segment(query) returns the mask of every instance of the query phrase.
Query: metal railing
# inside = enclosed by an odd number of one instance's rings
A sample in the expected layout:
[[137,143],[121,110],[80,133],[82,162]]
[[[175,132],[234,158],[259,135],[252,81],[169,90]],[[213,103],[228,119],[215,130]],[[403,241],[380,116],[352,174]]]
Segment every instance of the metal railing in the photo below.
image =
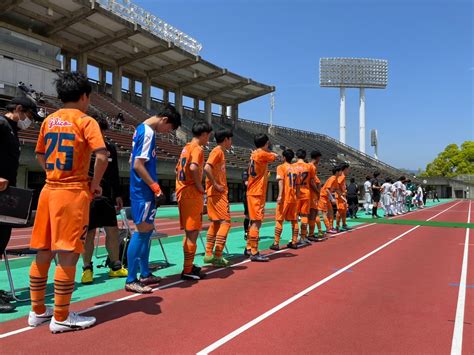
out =
[[203,46],[198,41],[159,18],[128,0],[92,0],[105,9],[134,24],[139,25],[144,29],[164,40],[172,43],[190,53],[198,56]]

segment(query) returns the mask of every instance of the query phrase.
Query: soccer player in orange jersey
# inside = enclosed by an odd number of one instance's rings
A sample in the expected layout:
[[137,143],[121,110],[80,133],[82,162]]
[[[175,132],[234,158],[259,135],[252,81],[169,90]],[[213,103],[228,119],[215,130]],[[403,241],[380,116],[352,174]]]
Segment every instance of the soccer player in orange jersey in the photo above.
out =
[[321,189],[320,196],[317,207],[320,217],[322,217],[326,228],[326,232],[330,234],[336,234],[337,232],[332,226],[329,221],[329,217],[333,212],[332,205],[335,201],[334,193],[340,193],[338,182],[337,184],[337,179],[341,174],[341,166],[337,166],[332,169],[333,174],[325,183]]
[[347,200],[347,194],[346,177],[349,171],[349,163],[341,163],[341,174],[337,180],[341,193],[337,195],[336,199],[337,201],[337,210],[336,221],[337,231],[340,231],[340,224],[342,219],[342,230],[350,230],[350,226],[349,228],[346,221],[348,207]]
[[298,160],[294,165],[299,177],[299,184],[300,190],[297,206],[297,211],[301,218],[300,235],[302,244],[312,244],[307,239],[307,234],[308,218],[310,210],[310,206],[311,190],[316,190],[317,188],[315,181],[316,171],[314,165],[306,163],[304,159],[306,158],[306,151],[302,149],[298,149],[296,153]]
[[204,164],[204,154],[202,146],[208,144],[210,134],[213,129],[206,121],[199,121],[194,123],[192,129],[193,137],[191,141],[185,145],[181,153],[176,169],[176,193],[180,217],[180,228],[185,230],[185,236],[183,241],[184,265],[181,278],[185,280],[199,280],[205,276],[201,271],[200,267],[193,265],[195,254],[197,248],[196,241],[202,226],[202,218],[204,202],[204,189],[202,183]]
[[208,216],[211,223],[207,233],[206,254],[204,257],[204,263],[210,263],[218,267],[227,266],[231,263],[222,256],[226,241],[230,228],[230,217],[228,197],[228,189],[227,185],[225,151],[231,149],[233,133],[228,129],[220,129],[215,132],[215,138],[217,145],[211,152],[204,168],[206,175],[206,186],[207,200]]
[[285,160],[285,162],[277,167],[277,174],[276,178],[278,183],[279,191],[276,210],[275,221],[276,221],[274,243],[269,248],[273,250],[279,250],[280,239],[283,229],[283,223],[285,220],[291,222],[292,230],[292,239],[287,245],[288,248],[297,249],[298,230],[297,215],[297,198],[299,191],[299,177],[292,161],[294,157],[294,152],[290,149],[288,149],[283,151],[282,155]]
[[[95,318],[82,316],[68,310],[74,288],[76,266],[79,256],[83,251],[83,243],[88,230],[89,205],[93,196],[101,194],[100,182],[107,166],[107,153],[98,123],[92,118],[85,114],[89,105],[91,86],[84,74],[76,72],[60,73],[55,83],[59,99],[64,103],[64,107],[48,116],[42,124],[36,147],[36,155],[40,164],[46,172],[46,183],[40,194],[30,245],[31,249],[37,250],[36,259],[31,263],[30,276],[30,289],[32,309],[29,314],[28,324],[34,327],[50,320],[50,330],[54,333],[82,329],[92,326],[95,322]],[[58,261],[54,277],[54,309],[45,306],[45,292],[51,260],[56,253]],[[93,178],[89,180],[88,173],[91,155],[94,151],[96,155]]]
[[[317,168],[322,155],[319,151],[315,150],[311,152],[311,159],[310,163],[314,166],[315,170],[315,174],[314,181],[317,189],[311,188],[310,203],[309,226],[309,232],[308,239],[311,241],[323,241],[325,238],[323,231],[322,231],[320,218],[317,212],[317,207],[319,199],[321,184],[320,180],[317,176]],[[318,229],[318,237],[314,234],[316,224]]]
[[247,188],[247,199],[251,224],[248,235],[247,244],[245,251],[245,255],[250,255],[251,261],[260,262],[265,262],[270,261],[268,257],[260,254],[258,248],[259,231],[264,217],[264,210],[266,198],[266,192],[268,180],[268,163],[275,161],[279,156],[275,153],[269,150],[270,140],[266,134],[257,134],[253,139],[257,149],[253,151],[250,158],[248,183]]

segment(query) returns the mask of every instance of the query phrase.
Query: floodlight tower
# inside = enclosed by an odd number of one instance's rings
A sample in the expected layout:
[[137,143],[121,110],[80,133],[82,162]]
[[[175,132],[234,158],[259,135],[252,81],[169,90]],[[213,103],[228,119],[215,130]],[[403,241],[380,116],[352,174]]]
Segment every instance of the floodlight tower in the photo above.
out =
[[365,127],[365,88],[370,88],[385,89],[387,85],[388,75],[388,61],[379,59],[357,58],[320,58],[320,87],[335,87],[340,89],[340,141],[346,144],[346,120],[345,109],[346,105],[345,88],[359,88],[360,92],[359,109],[359,150],[365,154],[365,138],[366,134]]

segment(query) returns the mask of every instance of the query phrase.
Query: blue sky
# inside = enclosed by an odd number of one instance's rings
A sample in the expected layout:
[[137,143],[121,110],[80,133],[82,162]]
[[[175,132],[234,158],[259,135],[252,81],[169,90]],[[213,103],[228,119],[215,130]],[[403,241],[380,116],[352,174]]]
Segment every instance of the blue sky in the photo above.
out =
[[[473,88],[474,68],[473,58],[474,44],[474,9],[471,0],[389,0],[313,0],[152,0],[134,0],[135,3],[195,38],[203,44],[202,57],[218,65],[244,76],[276,87],[275,124],[323,133],[338,138],[339,132],[339,90],[319,88],[319,57],[369,57],[387,59],[389,63],[389,83],[386,90],[366,90],[367,153],[373,154],[369,134],[371,128],[379,129],[379,158],[395,166],[415,169],[422,168],[450,143],[461,143],[466,140],[474,140]],[[347,144],[358,148],[358,89],[347,89]],[[241,105],[239,109],[240,117],[265,122],[269,121],[269,95]]]

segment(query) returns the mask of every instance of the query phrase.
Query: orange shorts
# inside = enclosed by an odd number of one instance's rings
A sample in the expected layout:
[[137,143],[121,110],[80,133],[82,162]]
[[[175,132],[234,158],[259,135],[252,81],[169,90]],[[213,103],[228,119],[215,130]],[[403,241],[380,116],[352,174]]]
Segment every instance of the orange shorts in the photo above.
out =
[[213,195],[208,197],[207,202],[207,211],[208,217],[210,221],[230,221],[230,217],[229,204],[227,194],[220,194],[218,195]]
[[310,211],[310,200],[308,199],[301,200],[301,199],[297,201],[297,210],[300,215],[308,215]]
[[347,210],[347,204],[344,200],[340,199],[337,199],[337,209],[341,211]]
[[88,228],[89,216],[89,208],[91,200],[91,195],[88,190],[74,189],[69,190],[65,189],[50,189],[46,184],[40,194],[30,245],[31,249],[41,250],[64,251],[78,253],[82,253],[84,249],[83,245]]
[[332,205],[329,200],[329,198],[325,196],[321,196],[318,202],[318,203],[317,207],[318,211],[325,212],[332,211]]
[[247,198],[249,214],[249,217],[251,221],[263,221],[264,217],[265,197],[265,195],[255,196],[248,195]]
[[282,204],[277,204],[277,206],[275,216],[275,220],[282,221],[282,220],[291,221],[296,221],[297,219],[297,204],[295,203],[280,203]]
[[199,197],[193,198],[180,198],[178,201],[178,205],[180,220],[180,228],[189,231],[201,230],[202,226],[202,221],[204,202],[204,198],[203,195],[200,199]]

